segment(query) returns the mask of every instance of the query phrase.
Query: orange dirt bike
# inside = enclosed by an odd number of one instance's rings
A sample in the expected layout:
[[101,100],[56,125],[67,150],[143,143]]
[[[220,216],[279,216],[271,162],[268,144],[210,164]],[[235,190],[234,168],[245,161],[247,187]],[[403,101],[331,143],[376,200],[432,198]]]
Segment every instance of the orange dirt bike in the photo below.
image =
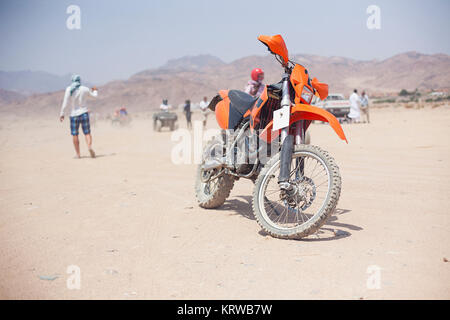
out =
[[289,239],[306,237],[316,232],[334,212],[341,192],[341,175],[334,159],[328,153],[317,146],[310,145],[308,141],[307,130],[313,120],[328,122],[341,140],[348,141],[337,119],[330,113],[324,110],[310,105],[314,94],[323,100],[328,96],[328,85],[320,82],[315,78],[311,79],[306,68],[288,59],[288,51],[281,35],[269,36],[260,35],[258,38],[285,68],[280,83],[266,86],[260,97],[255,98],[241,91],[233,90],[223,90],[211,101],[209,108],[215,112],[218,124],[223,130],[206,145],[203,152],[202,163],[198,166],[195,189],[200,208],[215,208],[221,206],[229,195],[235,181],[241,178],[251,179],[255,183],[253,195],[253,211],[258,223],[266,232],[275,237]]

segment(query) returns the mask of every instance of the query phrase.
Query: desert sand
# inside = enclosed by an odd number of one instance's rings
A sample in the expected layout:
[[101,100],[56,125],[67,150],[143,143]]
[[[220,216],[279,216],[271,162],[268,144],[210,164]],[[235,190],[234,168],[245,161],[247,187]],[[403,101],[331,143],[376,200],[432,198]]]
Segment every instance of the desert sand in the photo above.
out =
[[[450,299],[450,230],[450,106],[436,108],[410,109],[391,107],[371,110],[372,124],[343,125],[350,144],[340,141],[328,125],[314,124],[311,129],[312,142],[329,151],[335,158],[341,170],[343,187],[337,211],[317,234],[300,241],[275,239],[262,233],[253,216],[250,204],[253,184],[245,180],[238,181],[226,203],[215,211],[197,207],[194,191],[195,164],[174,165],[171,161],[171,132],[153,133],[150,119],[144,117],[134,118],[130,127],[114,127],[106,121],[99,121],[92,129],[97,159],[89,158],[85,143],[81,142],[83,159],[75,159],[67,120],[60,124],[56,114],[46,117],[21,117],[3,114],[0,124],[0,298],[7,299],[362,299]],[[72,265],[80,267],[80,289],[67,289],[67,268]],[[368,286],[374,270],[379,270],[379,287]],[[211,116],[208,127],[216,127]]]

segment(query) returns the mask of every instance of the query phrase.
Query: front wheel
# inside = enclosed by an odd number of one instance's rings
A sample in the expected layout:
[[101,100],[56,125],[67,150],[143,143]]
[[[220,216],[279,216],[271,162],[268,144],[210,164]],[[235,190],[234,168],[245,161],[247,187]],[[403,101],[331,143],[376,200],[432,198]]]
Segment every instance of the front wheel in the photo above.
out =
[[153,127],[154,131],[159,132],[160,132],[162,127],[162,123],[161,120],[158,119],[154,121]]
[[257,221],[264,231],[277,238],[292,239],[303,238],[316,232],[334,212],[339,199],[341,188],[341,178],[339,169],[334,160],[327,152],[316,146],[303,144],[295,146],[292,158],[289,182],[293,187],[290,193],[280,189],[278,185],[278,178],[280,166],[280,153],[276,154],[264,167],[256,181],[253,196],[253,210]]

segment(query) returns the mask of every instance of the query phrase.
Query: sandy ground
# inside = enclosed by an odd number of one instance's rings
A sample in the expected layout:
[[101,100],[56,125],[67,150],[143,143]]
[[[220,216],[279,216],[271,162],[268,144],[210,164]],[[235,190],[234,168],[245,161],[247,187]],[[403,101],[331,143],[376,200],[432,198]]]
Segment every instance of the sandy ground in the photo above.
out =
[[[373,109],[371,125],[344,125],[349,141],[348,145],[338,139],[329,126],[316,124],[311,129],[313,143],[331,152],[341,169],[343,188],[337,212],[318,234],[300,241],[274,239],[261,233],[250,208],[252,182],[238,180],[228,201],[219,210],[205,210],[197,207],[193,189],[195,165],[173,165],[170,152],[175,145],[169,132],[153,133],[149,119],[134,119],[129,128],[113,127],[107,122],[98,122],[93,129],[94,146],[99,158],[90,160],[83,140],[81,161],[75,159],[67,122],[60,124],[56,118],[24,119],[2,116],[0,130],[0,297],[10,299],[245,299],[395,299],[450,299],[450,253],[450,106],[433,109],[412,110],[401,108]],[[81,273],[80,289],[68,289],[67,281],[72,279],[66,270],[71,265],[79,266]],[[375,283],[379,274],[379,289],[366,284]]]

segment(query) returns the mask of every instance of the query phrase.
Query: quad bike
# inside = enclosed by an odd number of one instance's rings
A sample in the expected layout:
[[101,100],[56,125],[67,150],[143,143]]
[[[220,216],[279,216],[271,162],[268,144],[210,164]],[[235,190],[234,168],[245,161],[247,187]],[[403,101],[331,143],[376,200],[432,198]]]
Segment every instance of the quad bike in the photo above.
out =
[[174,131],[177,127],[177,121],[178,117],[176,113],[165,111],[164,111],[153,114],[153,127],[154,131],[158,131],[159,132],[164,127],[169,127],[170,131]]
[[116,116],[113,116],[111,120],[111,124],[114,126],[118,126],[125,127],[130,125],[131,121],[132,120],[130,115],[129,114],[125,115],[124,114],[120,114]]
[[243,92],[235,90],[222,90],[210,103],[209,108],[215,112],[217,121],[222,130],[220,134],[212,139],[204,148],[202,162],[198,167],[195,186],[195,192],[200,208],[215,208],[221,206],[229,195],[235,181],[241,178],[251,179],[255,184],[253,194],[253,212],[258,223],[265,232],[275,237],[289,239],[299,239],[315,233],[333,213],[339,200],[341,189],[341,178],[338,166],[330,154],[317,146],[307,144],[307,129],[313,120],[328,122],[339,137],[348,142],[337,118],[325,110],[310,105],[314,94],[322,100],[328,96],[328,85],[320,82],[315,78],[311,80],[305,67],[288,59],[288,51],[281,35],[269,36],[260,35],[258,38],[285,68],[280,83],[266,86],[260,97],[255,98]]

